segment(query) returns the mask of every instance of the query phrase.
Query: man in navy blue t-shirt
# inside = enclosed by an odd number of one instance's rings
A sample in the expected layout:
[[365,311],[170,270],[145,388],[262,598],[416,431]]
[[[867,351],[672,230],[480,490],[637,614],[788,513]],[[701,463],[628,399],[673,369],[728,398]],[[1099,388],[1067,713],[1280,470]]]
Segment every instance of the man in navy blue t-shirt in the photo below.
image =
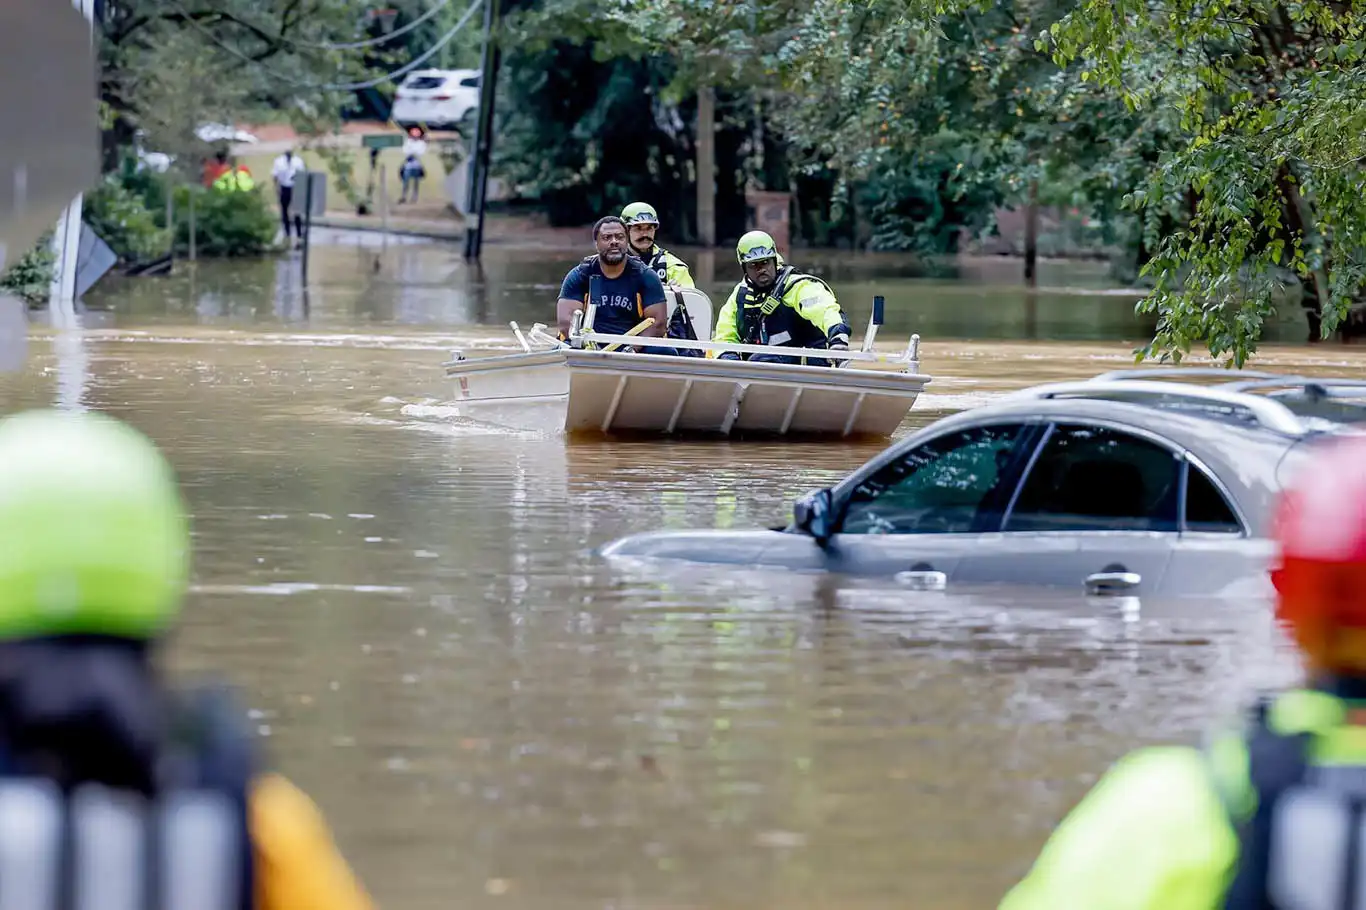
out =
[[[648,316],[654,318],[653,324],[641,332],[641,336],[664,337],[667,327],[667,304],[664,289],[656,273],[638,259],[628,255],[627,231],[623,221],[617,216],[606,216],[596,222],[593,229],[597,255],[588,257],[569,271],[562,284],[557,305],[557,315],[561,337],[567,337],[574,309],[586,308],[591,285],[597,295],[594,331],[604,334],[624,334]],[[673,348],[641,347],[634,350],[649,353],[677,354]]]

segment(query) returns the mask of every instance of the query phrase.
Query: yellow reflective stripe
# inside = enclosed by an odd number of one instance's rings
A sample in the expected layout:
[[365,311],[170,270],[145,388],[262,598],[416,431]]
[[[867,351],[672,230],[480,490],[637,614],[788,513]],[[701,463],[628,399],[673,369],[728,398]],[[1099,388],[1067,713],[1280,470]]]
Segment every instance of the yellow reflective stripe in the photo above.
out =
[[667,281],[682,287],[693,288],[695,284],[690,274],[688,267],[683,261],[666,250],[662,250],[665,257]]
[[1302,689],[1286,691],[1276,698],[1269,708],[1267,722],[1271,730],[1282,735],[1293,735],[1306,732],[1323,732],[1343,724],[1346,713],[1346,706],[1339,698],[1324,692]]
[[800,276],[800,280],[794,283],[785,296],[785,302],[795,310],[799,316],[817,327],[824,333],[843,322],[843,314],[833,293],[823,282],[813,276]]
[[1308,759],[1311,764],[1323,766],[1359,766],[1366,765],[1366,728],[1354,726],[1341,726],[1315,735],[1310,741],[1308,751]]
[[1258,804],[1257,795],[1251,784],[1249,755],[1245,738],[1241,731],[1229,730],[1212,736],[1206,744],[1205,753],[1212,782],[1232,817],[1240,821],[1252,816]]

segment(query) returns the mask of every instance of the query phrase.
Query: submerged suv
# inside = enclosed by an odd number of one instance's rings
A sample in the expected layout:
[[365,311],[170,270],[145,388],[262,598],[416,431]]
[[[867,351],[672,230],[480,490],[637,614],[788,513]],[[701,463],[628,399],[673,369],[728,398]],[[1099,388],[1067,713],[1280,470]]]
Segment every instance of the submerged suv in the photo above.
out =
[[[780,529],[655,532],[624,537],[601,549],[606,558],[664,558],[737,565],[894,576],[921,588],[990,583],[1079,587],[1091,594],[1236,596],[1267,591],[1266,567],[1275,550],[1267,537],[1274,497],[1314,441],[1355,430],[1351,424],[1366,420],[1366,382],[1208,369],[1148,369],[1109,372],[1091,380],[1038,386],[1005,396],[996,403],[943,418],[897,442],[837,484],[797,500],[792,524]],[[1211,386],[1181,380],[1222,378]]]

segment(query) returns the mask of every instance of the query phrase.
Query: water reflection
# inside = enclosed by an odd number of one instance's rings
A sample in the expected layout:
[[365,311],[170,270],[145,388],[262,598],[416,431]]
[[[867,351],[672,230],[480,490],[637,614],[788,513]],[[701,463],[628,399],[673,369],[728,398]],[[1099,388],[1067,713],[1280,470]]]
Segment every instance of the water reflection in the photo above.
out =
[[[122,325],[183,322],[286,323],[305,318],[316,327],[367,325],[445,327],[552,321],[557,288],[578,257],[577,251],[520,250],[494,246],[487,249],[482,263],[465,263],[454,244],[407,242],[380,248],[368,234],[368,242],[317,243],[310,249],[309,313],[301,317],[299,255],[296,251],[274,259],[177,263],[177,275],[154,279],[106,278],[90,296],[93,306],[109,306],[117,300]],[[874,294],[887,298],[887,322],[881,337],[901,343],[913,331],[927,338],[1124,340],[1138,345],[1152,333],[1153,319],[1134,314],[1135,294],[1114,286],[1103,265],[1091,263],[1044,264],[1037,292],[1024,289],[1014,260],[982,260],[929,268],[905,256],[803,252],[799,264],[829,278],[859,332],[867,322]],[[736,262],[723,251],[684,251],[699,283],[719,306],[740,276]],[[1271,339],[1302,340],[1304,319],[1294,310],[1270,320]],[[206,298],[215,302],[194,319],[194,301]]]

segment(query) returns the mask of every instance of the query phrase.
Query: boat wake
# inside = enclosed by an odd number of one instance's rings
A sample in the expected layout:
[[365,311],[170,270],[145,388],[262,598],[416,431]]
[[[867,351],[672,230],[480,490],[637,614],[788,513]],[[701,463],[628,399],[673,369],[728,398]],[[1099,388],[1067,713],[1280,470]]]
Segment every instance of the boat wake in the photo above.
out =
[[458,404],[431,399],[402,404],[398,410],[399,414],[409,419],[402,424],[411,429],[448,435],[466,435],[475,434],[525,438],[545,436],[544,432],[528,429],[519,429],[478,420],[468,416]]

